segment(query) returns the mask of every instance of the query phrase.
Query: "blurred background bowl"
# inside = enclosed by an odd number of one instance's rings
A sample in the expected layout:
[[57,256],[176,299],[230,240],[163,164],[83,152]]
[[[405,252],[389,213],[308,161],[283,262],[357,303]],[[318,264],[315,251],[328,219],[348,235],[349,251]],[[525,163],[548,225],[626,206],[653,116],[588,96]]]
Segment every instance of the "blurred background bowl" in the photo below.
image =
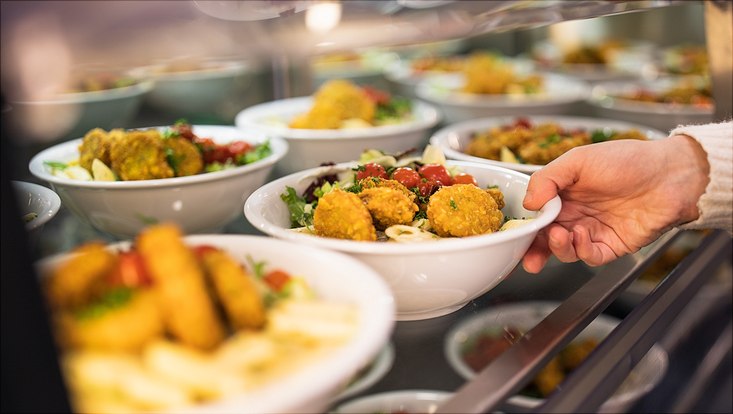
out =
[[58,195],[52,190],[47,187],[33,183],[21,181],[12,181],[20,212],[25,223],[25,227],[28,233],[30,243],[33,247],[37,242],[39,236],[45,224],[51,220],[58,212],[61,205],[61,201]]
[[[560,198],[551,199],[538,213],[521,208],[529,179],[528,175],[489,165],[456,161],[448,161],[447,167],[456,167],[474,176],[481,188],[496,184],[503,193],[506,206],[502,211],[505,216],[535,218],[520,227],[490,234],[459,238],[446,238],[430,242],[410,243],[366,242],[320,237],[291,230],[289,209],[280,197],[289,185],[300,195],[310,183],[324,169],[311,169],[289,175],[268,183],[256,190],[245,203],[244,213],[249,222],[258,230],[275,237],[347,253],[363,261],[379,272],[391,287],[396,299],[398,320],[426,319],[444,315],[460,309],[473,299],[488,291],[504,279],[515,267],[539,230],[554,220],[560,210]],[[344,163],[335,167],[353,168],[356,163]]]
[[296,129],[288,127],[289,122],[297,115],[307,112],[313,105],[314,99],[310,97],[300,97],[274,101],[252,106],[240,112],[235,119],[236,126],[243,131],[257,130],[264,131],[269,135],[282,137],[288,142],[290,149],[276,169],[282,175],[315,167],[325,162],[339,163],[357,159],[365,149],[375,148],[390,153],[397,153],[411,149],[422,149],[427,143],[430,131],[440,120],[440,113],[433,106],[420,101],[413,100],[413,119],[403,123],[362,128],[344,129]]
[[361,397],[344,403],[336,407],[331,413],[338,414],[392,413],[417,414],[430,414],[435,413],[439,405],[453,394],[445,391],[421,390],[401,390],[380,393]]
[[153,109],[181,117],[217,116],[220,120],[231,121],[236,111],[227,106],[227,102],[240,100],[237,95],[244,93],[251,80],[252,68],[244,61],[231,61],[188,59],[181,58],[131,70],[133,76],[150,79],[155,84],[145,100],[145,104]]
[[13,126],[17,131],[22,131],[24,137],[38,143],[52,143],[82,136],[89,130],[96,127],[108,129],[120,127],[128,127],[131,120],[136,116],[145,96],[154,87],[151,81],[137,81],[128,86],[84,92],[63,93],[41,100],[19,100],[11,102]]
[[540,169],[544,165],[523,164],[489,159],[467,154],[466,149],[476,133],[486,131],[492,128],[508,125],[512,125],[519,119],[527,120],[534,126],[544,123],[552,123],[560,125],[564,130],[574,130],[581,129],[591,131],[595,130],[616,131],[625,131],[637,128],[647,139],[662,139],[668,135],[656,129],[645,126],[617,120],[556,115],[553,116],[531,116],[483,118],[461,122],[443,128],[434,133],[430,139],[430,144],[441,149],[448,159],[452,159],[484,163],[498,166],[526,173],[532,173]]
[[546,73],[541,73],[544,83],[544,92],[523,95],[515,94],[498,94],[494,95],[466,93],[459,90],[465,83],[462,74],[450,74],[430,77],[418,84],[416,88],[416,93],[419,98],[434,104],[443,114],[445,124],[449,124],[484,117],[508,115],[542,115],[565,114],[577,109],[588,96],[591,88],[583,81],[568,76]]
[[692,96],[698,90],[709,89],[709,82],[704,77],[665,77],[650,81],[630,81],[602,82],[595,85],[588,100],[596,116],[605,118],[616,119],[646,125],[667,132],[673,129],[679,125],[707,123],[713,121],[714,105],[702,104],[668,103],[638,100],[632,97],[642,93],[650,97],[661,96],[682,85],[689,86],[687,95]]
[[[259,413],[305,413],[324,412],[332,400],[345,388],[348,381],[356,375],[358,370],[370,362],[388,342],[394,325],[394,301],[389,289],[373,270],[346,255],[266,237],[242,235],[196,235],[184,237],[184,242],[189,246],[210,246],[221,249],[242,265],[251,264],[250,260],[265,263],[269,269],[280,269],[291,275],[301,276],[313,290],[317,298],[329,301],[355,305],[359,316],[353,337],[346,343],[321,354],[311,363],[296,364],[297,369],[284,370],[277,378],[258,385],[250,384],[252,391],[190,407],[176,407],[176,411],[182,410],[193,413],[236,412]],[[38,263],[39,268],[48,271],[69,258],[69,253],[47,258]],[[123,250],[129,249],[130,241],[110,245],[110,249]]]
[[[522,334],[531,329],[560,305],[556,302],[518,302],[496,306],[467,318],[449,331],[445,338],[444,347],[446,357],[454,370],[467,380],[471,379],[477,374],[468,364],[463,354],[481,337],[487,335],[501,337],[503,332],[510,328],[518,329]],[[668,365],[667,353],[658,345],[653,345],[611,397],[600,407],[599,412],[626,412],[633,404],[650,391],[664,378]],[[599,343],[621,322],[615,318],[602,314],[594,320],[577,336],[576,340],[596,339]],[[511,412],[529,412],[543,403],[544,399],[517,394],[509,398],[505,404],[505,409]]]
[[53,175],[45,162],[67,162],[78,159],[81,138],[52,146],[35,155],[29,163],[30,172],[36,177],[49,183],[58,194],[66,207],[97,229],[115,236],[125,238],[132,237],[147,225],[155,222],[172,221],[179,224],[186,233],[199,233],[219,230],[240,215],[245,200],[252,192],[266,181],[275,164],[288,152],[287,142],[277,137],[267,138],[252,132],[245,133],[231,126],[207,126],[193,126],[193,132],[200,137],[209,137],[218,144],[241,140],[254,144],[263,143],[269,138],[272,154],[253,163],[225,170],[182,177],[131,181],[84,181]]

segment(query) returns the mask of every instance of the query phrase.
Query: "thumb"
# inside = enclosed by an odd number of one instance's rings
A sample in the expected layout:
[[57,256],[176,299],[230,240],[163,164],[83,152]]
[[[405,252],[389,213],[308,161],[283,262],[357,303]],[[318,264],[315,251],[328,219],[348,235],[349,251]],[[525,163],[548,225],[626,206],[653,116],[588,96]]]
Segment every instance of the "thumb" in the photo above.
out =
[[571,157],[565,157],[571,153],[567,153],[548,164],[531,176],[523,202],[523,206],[528,210],[534,211],[538,210],[561,191],[574,183],[578,174],[578,166]]

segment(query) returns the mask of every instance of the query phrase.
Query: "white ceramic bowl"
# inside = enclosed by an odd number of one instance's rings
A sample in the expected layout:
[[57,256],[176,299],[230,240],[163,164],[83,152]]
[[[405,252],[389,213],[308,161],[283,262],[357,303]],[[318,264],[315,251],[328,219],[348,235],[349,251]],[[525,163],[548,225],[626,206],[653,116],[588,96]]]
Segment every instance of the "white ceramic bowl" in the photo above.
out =
[[137,77],[148,78],[154,81],[154,86],[146,98],[146,103],[159,110],[182,115],[209,114],[222,111],[227,99],[233,98],[233,94],[237,93],[239,85],[248,82],[247,76],[250,72],[249,66],[243,62],[229,61],[225,62],[209,61],[204,61],[195,69],[183,71],[165,71],[165,63],[135,69],[130,72]]
[[[487,130],[493,127],[512,124],[518,117],[495,117],[476,119],[453,124],[435,132],[430,139],[430,144],[441,149],[446,156],[451,159],[484,163],[503,167],[526,173],[532,173],[543,167],[542,165],[524,164],[505,162],[483,158],[464,153],[475,133]],[[621,121],[605,119],[556,115],[554,116],[531,116],[523,117],[530,121],[532,125],[551,122],[556,123],[567,129],[576,129],[581,128],[586,130],[609,129],[622,131],[632,129],[638,129],[649,139],[661,139],[667,137],[665,133],[645,126]]]
[[347,388],[342,391],[336,398],[336,400],[343,400],[364,391],[376,383],[387,374],[393,365],[395,354],[394,346],[389,342],[368,365],[360,370],[354,378],[352,379]]
[[[388,342],[394,323],[394,301],[389,289],[373,270],[346,255],[260,236],[230,235],[197,235],[185,237],[185,242],[190,245],[209,245],[223,249],[244,265],[249,258],[267,263],[268,267],[303,277],[315,291],[319,298],[356,305],[360,316],[354,338],[315,363],[307,365],[249,393],[187,409],[186,412],[214,413],[304,413],[323,412],[335,396],[341,392],[357,371],[371,361]],[[53,266],[68,257],[61,255],[41,261],[40,266]],[[127,248],[129,241],[112,245],[113,248]]]
[[444,391],[422,390],[401,390],[380,393],[366,396],[344,403],[336,407],[331,413],[338,414],[398,413],[419,414],[431,414],[435,412],[441,403],[450,397],[452,393]]
[[[132,181],[85,181],[59,177],[52,174],[43,163],[47,161],[67,162],[79,158],[78,147],[82,138],[56,145],[42,151],[32,158],[29,164],[30,172],[39,179],[47,181],[58,194],[67,208],[99,230],[124,238],[133,236],[151,222],[173,221],[179,224],[186,233],[199,233],[219,230],[238,216],[246,199],[254,190],[265,182],[273,167],[288,151],[287,143],[280,138],[272,137],[270,143],[272,150],[271,155],[254,163],[222,171],[174,178]],[[229,126],[194,126],[194,133],[202,137],[211,137],[217,144],[240,140],[256,144],[269,139],[260,134],[245,132]]]
[[91,129],[97,127],[108,129],[119,127],[128,127],[128,124],[137,113],[145,97],[153,87],[153,83],[148,81],[141,82],[125,87],[97,91],[61,94],[45,100],[21,100],[11,102],[11,113],[8,119],[12,119],[14,125],[33,141],[46,143],[73,138],[81,136]]
[[701,108],[690,105],[674,105],[662,103],[636,101],[617,97],[636,91],[641,88],[655,92],[661,92],[667,90],[678,82],[680,78],[676,77],[659,78],[654,81],[630,81],[602,82],[595,85],[587,102],[592,108],[595,114],[600,117],[621,120],[646,125],[667,132],[682,124],[698,124],[712,122],[714,113],[714,108]]
[[47,187],[33,183],[21,181],[12,181],[12,183],[21,215],[34,214],[35,218],[25,223],[25,227],[29,235],[30,243],[35,243],[39,235],[45,224],[51,220],[58,212],[61,205],[61,201],[59,197],[54,191]]
[[[525,332],[531,329],[554,310],[560,304],[555,302],[520,302],[496,306],[463,320],[446,334],[444,345],[445,354],[451,366],[462,376],[469,381],[477,374],[464,362],[461,354],[465,344],[483,332],[492,332],[508,326],[513,326]],[[599,412],[625,412],[644,395],[653,389],[662,379],[667,371],[668,363],[667,353],[658,345],[654,345],[636,366],[614,394],[599,408]],[[601,340],[607,336],[620,321],[615,318],[602,314],[584,329],[577,337],[578,339],[595,338]],[[516,395],[509,398],[506,403],[506,408],[525,410],[536,407],[542,403],[543,399],[529,397],[521,395]]]
[[324,162],[344,162],[356,159],[366,149],[379,149],[389,153],[396,153],[413,148],[421,149],[426,144],[430,129],[440,121],[439,111],[431,105],[418,101],[413,101],[414,120],[400,124],[379,126],[369,128],[321,130],[309,129],[293,129],[286,126],[292,118],[309,110],[313,104],[313,97],[300,97],[274,101],[252,106],[242,111],[236,116],[235,123],[242,130],[258,129],[274,136],[280,136],[287,140],[291,149],[276,169],[282,174],[287,174],[318,166]]
[[[378,242],[363,242],[322,237],[291,231],[288,207],[279,197],[289,185],[300,195],[312,180],[306,178],[321,170],[313,169],[289,175],[266,184],[254,192],[246,201],[244,211],[246,217],[255,228],[267,234],[280,238],[348,253],[366,263],[378,271],[391,287],[397,302],[397,319],[402,320],[425,319],[444,315],[461,308],[502,281],[518,263],[539,230],[553,221],[560,211],[561,202],[557,197],[550,201],[538,212],[530,212],[521,207],[529,179],[528,175],[494,166],[450,160],[447,165],[459,167],[476,178],[480,186],[498,185],[504,194],[506,206],[503,210],[504,216],[536,218],[523,226],[497,233],[461,238],[450,238],[414,244]],[[337,166],[352,166],[356,164],[346,163]]]
[[[385,68],[384,75],[390,85],[391,89],[404,96],[417,97],[416,92],[417,86],[422,82],[433,76],[442,76],[447,74],[451,74],[451,72],[439,71],[417,71],[412,68],[412,60],[404,59],[394,62]],[[534,69],[534,63],[528,59],[514,58],[505,57],[504,60],[519,71],[525,73]]]
[[548,115],[568,113],[573,110],[589,96],[590,88],[588,84],[581,80],[567,76],[548,73],[540,73],[544,80],[545,91],[537,94],[521,95],[487,95],[464,93],[459,90],[466,83],[462,74],[449,74],[438,76],[432,76],[419,83],[416,88],[416,96],[436,105],[443,112],[444,123],[449,124],[484,117],[508,115]]

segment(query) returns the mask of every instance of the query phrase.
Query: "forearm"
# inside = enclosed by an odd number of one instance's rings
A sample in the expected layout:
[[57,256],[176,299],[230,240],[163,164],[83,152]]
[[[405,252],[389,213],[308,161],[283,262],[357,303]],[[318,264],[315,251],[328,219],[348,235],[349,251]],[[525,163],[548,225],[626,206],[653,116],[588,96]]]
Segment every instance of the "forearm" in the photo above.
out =
[[698,211],[696,216],[686,216],[687,220],[683,220],[680,228],[687,229],[721,228],[733,233],[733,122],[729,122],[713,124],[681,126],[673,130],[670,134],[670,139],[679,139],[684,136],[694,148],[688,148],[680,154],[689,157],[694,157],[695,162],[699,162],[701,155],[704,159],[703,172],[709,177],[703,192],[697,200],[696,205]]

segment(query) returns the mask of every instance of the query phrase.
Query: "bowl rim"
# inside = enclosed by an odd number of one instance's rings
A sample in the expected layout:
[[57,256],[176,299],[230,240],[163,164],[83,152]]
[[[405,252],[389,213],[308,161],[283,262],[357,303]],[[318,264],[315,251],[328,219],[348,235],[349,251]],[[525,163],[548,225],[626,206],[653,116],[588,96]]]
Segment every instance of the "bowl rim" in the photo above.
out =
[[415,93],[418,98],[440,105],[445,106],[472,108],[488,108],[507,107],[516,109],[575,103],[587,100],[591,93],[590,83],[576,77],[547,71],[535,71],[531,73],[542,76],[546,81],[556,83],[563,82],[578,89],[570,93],[564,93],[560,95],[539,94],[533,95],[512,95],[508,94],[486,95],[458,92],[451,90],[441,93],[435,93],[434,82],[442,82],[455,83],[459,81],[463,75],[459,73],[451,73],[431,76],[418,82],[415,88]]
[[[537,217],[521,226],[500,232],[460,238],[447,238],[428,243],[398,243],[366,242],[328,238],[299,233],[279,226],[266,220],[257,210],[266,208],[266,203],[275,200],[282,202],[279,196],[284,190],[287,183],[300,180],[318,171],[320,166],[291,174],[269,182],[254,191],[244,203],[244,214],[248,221],[256,228],[264,233],[275,237],[302,243],[308,243],[319,247],[352,253],[390,256],[431,254],[479,248],[500,244],[534,234],[554,221],[561,209],[561,201],[559,196],[555,196],[540,209]],[[447,166],[471,167],[488,170],[528,182],[530,177],[526,174],[501,167],[471,162],[448,160]],[[355,166],[354,162],[335,164],[335,168]]]
[[423,101],[409,98],[413,104],[413,113],[425,113],[421,118],[412,121],[396,124],[376,126],[368,128],[340,129],[298,129],[264,124],[257,119],[280,114],[283,106],[299,108],[302,106],[304,112],[311,106],[314,99],[311,95],[301,97],[289,98],[257,104],[244,109],[235,116],[235,124],[239,129],[252,128],[260,129],[272,134],[280,136],[288,140],[329,141],[336,139],[341,140],[350,140],[385,137],[409,132],[429,129],[438,124],[442,117],[440,111],[433,105]]
[[534,123],[545,122],[555,122],[561,125],[565,123],[590,124],[597,124],[601,123],[615,129],[624,128],[628,129],[635,128],[643,132],[648,138],[654,140],[664,138],[668,135],[659,130],[648,126],[620,120],[612,119],[589,117],[557,115],[503,115],[505,116],[483,117],[454,123],[444,127],[435,132],[429,139],[430,144],[440,148],[446,156],[451,159],[484,163],[498,166],[526,173],[532,173],[540,170],[546,165],[528,164],[517,164],[483,158],[467,154],[451,147],[447,141],[452,134],[471,133],[512,122],[518,118],[524,118]]
[[[73,148],[77,148],[84,138],[79,138],[57,144],[41,151],[30,159],[28,168],[33,175],[54,185],[77,188],[102,189],[110,190],[121,189],[146,189],[161,188],[217,181],[253,172],[273,165],[283,158],[288,151],[288,143],[280,137],[274,136],[257,139],[241,139],[251,143],[262,143],[269,139],[271,142],[272,154],[253,163],[219,171],[203,173],[190,176],[144,180],[122,181],[88,181],[59,177],[52,174],[44,167],[44,161],[50,161],[49,156],[56,152],[71,152]],[[193,125],[194,131],[204,129],[226,129],[245,135],[243,131],[232,126],[226,125]],[[139,129],[162,128],[168,127],[157,126],[138,128]]]
[[232,61],[225,60],[221,61],[208,61],[200,62],[204,65],[210,65],[214,68],[169,72],[154,72],[159,68],[165,68],[169,62],[162,62],[132,69],[128,71],[132,76],[144,78],[148,79],[153,82],[156,87],[158,83],[162,84],[171,82],[190,81],[233,77],[248,72],[251,68],[246,62],[240,61]]
[[[319,261],[340,266],[346,266],[359,271],[362,280],[366,280],[384,300],[376,301],[374,311],[360,317],[360,329],[351,340],[314,365],[307,366],[278,381],[268,383],[252,392],[227,397],[202,404],[185,407],[184,412],[199,412],[203,413],[231,411],[233,407],[248,407],[248,412],[271,412],[272,408],[267,401],[280,401],[279,409],[293,409],[292,402],[308,403],[314,397],[320,398],[324,392],[338,388],[349,378],[349,374],[356,373],[359,368],[348,364],[364,355],[369,355],[363,362],[369,362],[389,340],[394,324],[394,317],[386,317],[395,313],[395,300],[390,288],[375,270],[354,258],[344,254],[304,245],[295,245],[291,242],[258,235],[230,234],[197,234],[183,236],[186,245],[209,244],[229,249],[236,245],[253,245],[278,251],[299,250],[309,258],[317,257],[328,259]],[[66,252],[43,258],[36,262],[36,267],[53,266],[66,259],[70,253]],[[315,369],[322,369],[323,365],[339,374],[314,380],[310,374]],[[105,244],[107,248],[124,249],[133,244],[133,239]],[[282,382],[291,387],[288,392],[288,399],[282,399]],[[318,383],[318,393],[314,393],[313,383]],[[276,268],[277,262],[270,265]]]
[[694,75],[682,75],[678,76],[666,76],[647,82],[640,80],[622,80],[598,82],[591,87],[591,92],[586,101],[592,107],[622,112],[640,113],[665,116],[690,115],[711,115],[715,112],[714,108],[701,108],[686,104],[671,104],[655,102],[646,102],[620,97],[614,97],[613,94],[628,89],[650,88],[654,89],[681,79],[702,79],[702,76]]
[[378,405],[381,400],[390,401],[394,400],[399,401],[405,400],[416,401],[443,402],[452,396],[453,392],[443,390],[423,389],[400,389],[380,392],[366,395],[351,399],[337,405],[332,412],[336,414],[343,414],[345,410],[353,409],[352,407],[364,405]]
[[58,104],[78,104],[107,101],[124,99],[144,95],[153,89],[154,82],[150,80],[142,80],[138,79],[136,83],[125,87],[106,89],[97,91],[66,93],[58,94],[52,97],[38,100],[29,100],[23,99],[11,101],[11,104],[34,106]]
[[[443,344],[443,352],[453,370],[466,380],[470,380],[477,375],[465,364],[460,356],[452,351],[458,351],[459,343],[461,338],[468,338],[477,333],[474,325],[485,328],[485,324],[480,322],[487,319],[492,315],[497,315],[503,312],[522,312],[535,315],[540,314],[539,322],[561,304],[562,302],[537,300],[539,301],[520,301],[502,304],[485,310],[462,320],[448,331],[444,337]],[[637,388],[609,396],[603,405],[618,403],[643,395],[654,387],[668,369],[668,355],[661,345],[655,342],[644,357],[651,356],[660,360],[661,368],[651,382]],[[507,400],[508,404],[521,407],[533,407],[542,403],[546,399],[514,394]],[[602,313],[587,326],[594,324],[600,328],[609,327],[614,330],[622,320]],[[643,357],[636,366],[643,362]]]
[[26,229],[31,230],[41,227],[54,217],[58,212],[61,206],[61,200],[57,193],[51,189],[45,186],[25,181],[11,180],[16,192],[20,191],[27,192],[38,196],[48,202],[48,208],[38,214],[38,216],[33,220],[25,224]]

